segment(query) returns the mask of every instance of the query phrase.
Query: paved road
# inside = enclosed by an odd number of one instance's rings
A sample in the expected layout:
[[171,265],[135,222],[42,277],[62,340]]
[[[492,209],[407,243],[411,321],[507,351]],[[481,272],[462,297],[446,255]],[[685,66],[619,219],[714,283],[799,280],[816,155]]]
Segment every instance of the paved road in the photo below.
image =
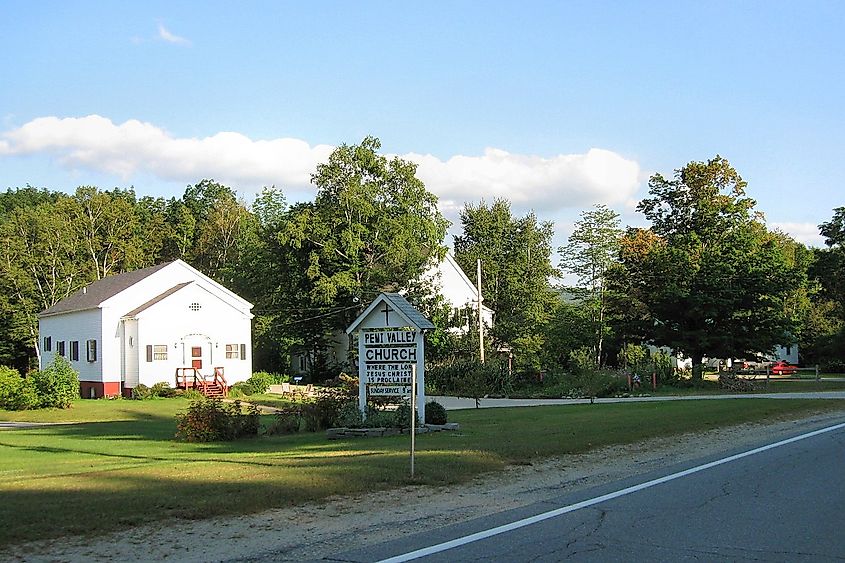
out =
[[[461,543],[470,533],[489,537],[426,555],[420,561],[697,561],[845,561],[845,538],[841,532],[845,507],[845,474],[842,470],[845,422],[831,430],[756,452],[729,452],[743,457],[708,459],[554,499],[522,509],[504,513],[330,558],[334,561],[410,560],[403,555],[451,541]],[[498,526],[515,529],[496,534],[489,531]],[[522,526],[526,518],[540,521]]]

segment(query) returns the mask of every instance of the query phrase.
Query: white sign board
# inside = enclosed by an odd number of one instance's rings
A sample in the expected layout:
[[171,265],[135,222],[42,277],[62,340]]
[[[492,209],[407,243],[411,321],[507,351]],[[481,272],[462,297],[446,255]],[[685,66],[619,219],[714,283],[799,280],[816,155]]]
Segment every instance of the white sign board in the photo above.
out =
[[417,374],[416,386],[417,408],[420,417],[424,420],[424,347],[423,330],[433,328],[432,324],[410,305],[403,297],[396,294],[381,294],[346,331],[350,333],[356,332],[358,336],[359,398],[359,408],[365,413],[368,397],[411,398],[414,366]]
[[377,329],[364,329],[359,335],[361,353],[359,357],[359,371],[363,371],[369,396],[410,396],[410,387],[412,383],[412,365],[416,363],[421,356],[418,352],[418,331],[414,329],[381,331]]

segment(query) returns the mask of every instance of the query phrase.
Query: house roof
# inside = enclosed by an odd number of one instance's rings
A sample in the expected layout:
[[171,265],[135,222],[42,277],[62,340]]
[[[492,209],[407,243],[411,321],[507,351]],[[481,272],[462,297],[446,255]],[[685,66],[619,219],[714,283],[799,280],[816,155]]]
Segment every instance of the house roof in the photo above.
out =
[[457,274],[462,283],[464,284],[469,292],[478,294],[478,287],[471,281],[452,254],[451,252],[447,252],[445,258],[441,263],[439,267],[443,268],[445,264],[453,269]]
[[124,315],[124,317],[132,318],[161,301],[180,290],[195,282],[189,281],[177,285],[171,288]]
[[399,313],[400,315],[409,326],[413,326],[421,330],[432,329],[436,327],[427,319],[403,296],[397,293],[381,293],[355,321],[350,326],[346,331],[348,334],[356,330],[361,323],[371,314],[380,303],[387,302],[395,312]]
[[123,291],[173,262],[167,262],[154,266],[107,277],[92,283],[84,287],[62,301],[39,313],[38,317],[43,317],[70,312],[97,308],[101,303]]

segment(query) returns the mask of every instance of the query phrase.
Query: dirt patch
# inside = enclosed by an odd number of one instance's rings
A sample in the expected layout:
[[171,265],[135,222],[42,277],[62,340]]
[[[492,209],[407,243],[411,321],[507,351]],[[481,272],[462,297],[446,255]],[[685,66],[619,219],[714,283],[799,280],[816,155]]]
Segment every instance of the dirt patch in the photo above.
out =
[[423,531],[526,505],[552,497],[621,479],[682,462],[781,437],[841,419],[842,413],[827,413],[801,419],[712,430],[706,433],[655,439],[632,445],[607,447],[584,454],[568,455],[527,466],[514,466],[494,474],[483,475],[465,484],[445,487],[409,487],[351,497],[335,498],[294,508],[271,510],[247,516],[215,518],[203,521],[167,521],[93,538],[66,538],[25,543],[0,551],[0,561],[148,561],[152,560],[215,561],[269,557],[276,561],[298,561],[319,559],[337,553]]

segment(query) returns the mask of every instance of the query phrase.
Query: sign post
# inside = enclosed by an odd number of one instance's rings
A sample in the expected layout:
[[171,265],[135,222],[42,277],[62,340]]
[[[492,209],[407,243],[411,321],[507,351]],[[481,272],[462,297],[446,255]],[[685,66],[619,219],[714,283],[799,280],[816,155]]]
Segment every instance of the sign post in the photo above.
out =
[[411,439],[410,462],[410,476],[413,480],[415,471],[415,445],[416,423],[416,373],[416,365],[412,365],[411,406],[411,416],[410,429]]

